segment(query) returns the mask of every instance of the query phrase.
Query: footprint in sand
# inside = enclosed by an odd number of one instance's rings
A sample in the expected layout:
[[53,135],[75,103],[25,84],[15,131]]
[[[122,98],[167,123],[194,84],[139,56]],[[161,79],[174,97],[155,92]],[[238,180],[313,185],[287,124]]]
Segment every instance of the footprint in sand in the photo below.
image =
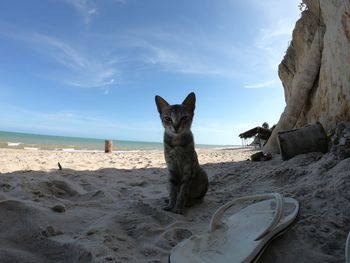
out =
[[130,182],[129,185],[133,187],[139,186],[137,187],[143,187],[147,185],[148,185],[147,181],[139,181],[137,182]]
[[0,185],[0,189],[4,192],[8,192],[14,188],[9,184],[7,183],[3,183],[1,184]]
[[39,188],[41,192],[51,194],[57,197],[75,197],[86,193],[82,188],[77,185],[72,184],[66,181],[56,180],[51,180],[53,181],[43,182],[39,183]]
[[44,212],[36,206],[30,203],[12,200],[0,201],[0,226],[2,230],[0,233],[0,240],[2,240],[0,251],[0,255],[2,255],[2,259],[6,258],[5,262],[23,262],[24,258],[26,262],[34,262],[38,263],[55,262],[60,258],[60,262],[84,262],[89,263],[95,262],[93,255],[86,249],[77,243],[73,243],[69,241],[55,241],[52,237],[63,234],[62,230],[57,230],[55,225],[48,224],[49,220],[48,214]]

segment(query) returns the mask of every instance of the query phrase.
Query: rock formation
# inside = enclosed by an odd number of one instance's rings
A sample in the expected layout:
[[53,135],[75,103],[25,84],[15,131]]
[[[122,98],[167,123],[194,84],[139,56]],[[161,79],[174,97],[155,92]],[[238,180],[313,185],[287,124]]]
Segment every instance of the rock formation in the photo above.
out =
[[303,0],[307,8],[302,12],[301,17],[297,22],[293,34],[293,38],[284,58],[279,66],[278,72],[284,88],[286,106],[274,131],[264,148],[264,152],[278,153],[278,145],[277,138],[278,132],[300,127],[319,121],[324,127],[328,135],[333,133],[338,123],[350,120],[350,0]]
[[344,122],[339,124],[336,128],[334,135],[331,142],[332,146],[330,150],[333,155],[335,159],[342,160],[350,157],[350,122]]

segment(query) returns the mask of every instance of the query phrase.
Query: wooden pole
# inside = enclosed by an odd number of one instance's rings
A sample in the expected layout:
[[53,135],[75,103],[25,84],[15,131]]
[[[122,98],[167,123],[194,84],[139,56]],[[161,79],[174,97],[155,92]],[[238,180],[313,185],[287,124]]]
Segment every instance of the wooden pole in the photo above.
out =
[[105,140],[105,153],[112,153],[112,144],[113,146],[112,140]]

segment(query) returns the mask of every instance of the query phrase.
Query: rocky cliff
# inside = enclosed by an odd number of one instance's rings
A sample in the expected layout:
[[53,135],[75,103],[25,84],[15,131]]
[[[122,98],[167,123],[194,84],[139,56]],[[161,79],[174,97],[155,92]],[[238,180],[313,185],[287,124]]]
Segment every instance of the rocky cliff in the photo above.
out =
[[264,152],[278,153],[277,133],[282,131],[300,127],[319,121],[324,127],[327,133],[332,133],[338,123],[350,120],[350,0],[302,0],[307,8],[302,12],[301,17],[296,23],[291,43],[279,67],[279,76],[283,84],[286,104],[284,111],[268,142],[264,148]]

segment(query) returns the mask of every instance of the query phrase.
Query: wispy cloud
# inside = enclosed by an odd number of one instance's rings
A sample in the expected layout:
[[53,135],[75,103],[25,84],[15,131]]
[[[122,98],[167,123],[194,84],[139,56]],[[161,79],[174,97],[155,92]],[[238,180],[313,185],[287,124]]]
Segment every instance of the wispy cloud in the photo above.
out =
[[93,16],[94,16],[98,13],[96,5],[93,1],[89,0],[66,0],[66,2],[74,7],[82,17],[83,19],[85,24],[89,24]]
[[73,45],[63,40],[44,34],[33,32],[27,32],[16,28],[15,34],[8,30],[0,32],[2,35],[24,43],[29,47],[48,59],[57,66],[61,67],[60,71],[55,73],[55,80],[67,85],[84,88],[104,88],[116,84],[120,76],[120,72],[117,66],[118,58],[114,56],[101,55],[98,51],[91,52],[85,52],[86,47],[82,47],[77,45]]
[[[123,32],[104,34],[99,35],[98,41],[104,43],[111,43],[107,50],[88,48],[89,44],[77,45],[74,41],[42,34],[20,34],[24,41],[32,42],[31,47],[51,58],[53,62],[64,67],[67,71],[63,75],[62,80],[65,84],[80,87],[105,87],[117,84],[121,80],[122,63],[126,61],[125,65],[133,65],[134,69],[140,69],[149,68],[178,74],[216,76],[228,78],[242,78],[247,79],[246,83],[255,81],[259,82],[259,79],[271,79],[276,78],[277,66],[280,62],[287,47],[286,35],[290,35],[295,21],[289,18],[285,19],[278,11],[286,9],[276,0],[271,0],[266,8],[255,0],[250,0],[254,5],[258,5],[262,13],[271,14],[276,21],[263,25],[255,41],[251,45],[243,46],[236,42],[225,41],[221,38],[207,36],[203,37],[200,31],[196,33],[191,30],[186,30],[181,27],[170,30],[164,26],[133,28]],[[92,17],[99,13],[97,3],[92,0],[64,0],[82,14],[88,23]],[[250,84],[245,85],[246,88],[255,88],[271,86],[271,81],[266,83]],[[125,3],[125,0],[108,0],[118,3]],[[254,72],[256,79],[252,79],[250,72]],[[122,57],[124,60],[121,64],[118,56]]]
[[116,66],[117,60],[116,58],[112,62],[110,58],[103,58],[103,56],[95,55],[91,54],[87,55],[82,51],[61,40],[44,35],[39,35],[34,38],[45,48],[39,51],[45,53],[49,56],[57,63],[63,66],[68,70],[66,76],[62,81],[66,84],[78,87],[89,88],[96,88],[109,86],[115,83],[118,78],[120,73]]
[[286,21],[282,22],[282,20],[280,24],[279,22],[276,26],[264,28],[261,28],[260,32],[260,36],[258,38],[256,42],[256,45],[260,48],[267,48],[274,44],[274,43],[279,41],[281,39],[286,39],[287,37],[291,37],[291,34],[294,27],[294,23],[287,23]]
[[149,52],[150,53],[144,56],[144,62],[151,64],[160,65],[165,71],[169,71],[186,74],[212,75],[227,75],[229,69],[226,69],[209,65],[208,61],[200,63],[201,58],[193,56],[193,54],[187,54],[178,50],[172,49],[170,48],[172,47],[158,46],[150,44],[143,47],[148,49]]
[[286,3],[276,0],[272,0],[264,3],[253,1],[267,18],[266,23],[262,26],[258,35],[255,41],[255,46],[263,52],[264,56],[265,62],[271,69],[276,70],[278,65],[281,61],[289,43],[288,40],[292,39],[292,32],[296,22],[299,13],[298,6],[299,1],[287,1]]
[[256,12],[264,18],[264,22],[258,30],[255,38],[250,47],[249,51],[253,56],[243,64],[249,64],[249,71],[254,73],[246,77],[244,88],[252,89],[257,88],[263,88],[270,87],[277,84],[278,70],[278,66],[282,60],[285,53],[288,47],[289,41],[292,37],[292,32],[299,15],[298,6],[298,0],[292,1],[287,1],[271,0],[267,1],[247,0],[247,4]]
[[24,40],[28,40],[31,42],[35,42],[39,44],[45,48],[41,51],[46,53],[54,59],[58,63],[70,69],[77,70],[85,68],[89,65],[89,61],[79,52],[74,48],[68,44],[62,41],[52,37],[46,35],[34,33],[29,33],[27,38],[24,38]]
[[281,61],[283,57],[285,51],[287,50],[289,43],[286,39],[291,39],[292,33],[294,27],[294,23],[290,21],[288,23],[284,21],[280,21],[276,26],[274,26],[263,28],[260,31],[259,37],[256,40],[256,47],[264,52],[266,61],[270,68],[276,70],[278,65]]
[[252,89],[259,88],[263,88],[270,87],[277,82],[275,81],[277,80],[271,80],[269,81],[268,81],[260,83],[245,85],[244,84],[244,88]]
[[[90,23],[95,16],[99,15],[100,12],[97,5],[98,1],[90,0],[65,0],[65,2],[72,6],[79,14],[82,18],[84,22],[86,25],[90,24]],[[127,0],[108,0],[116,3],[121,4],[125,4]]]
[[180,31],[169,33],[165,28],[143,28],[139,30],[129,33],[117,41],[121,45],[136,49],[138,51],[135,57],[140,63],[154,67],[158,67],[163,71],[183,74],[200,75],[213,75],[229,77],[234,76],[237,71],[233,66],[227,55],[221,48],[219,42],[213,43],[209,40],[198,39],[187,35],[184,31]]

